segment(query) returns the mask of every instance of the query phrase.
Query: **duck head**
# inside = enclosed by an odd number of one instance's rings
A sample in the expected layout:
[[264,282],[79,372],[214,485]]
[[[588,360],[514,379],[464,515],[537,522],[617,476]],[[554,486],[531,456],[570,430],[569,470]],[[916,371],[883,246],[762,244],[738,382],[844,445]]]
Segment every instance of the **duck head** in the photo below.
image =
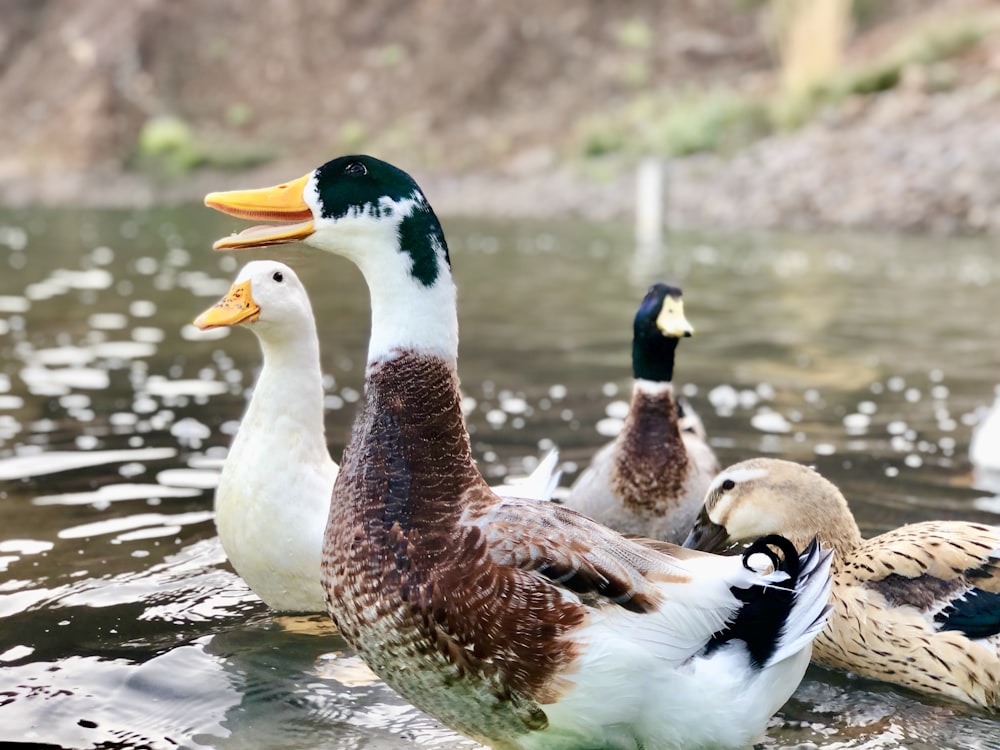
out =
[[684,546],[712,552],[721,552],[745,545],[762,536],[779,533],[799,548],[816,537],[835,548],[845,549],[861,543],[860,532],[839,489],[813,469],[794,462],[768,458],[756,458],[733,465],[719,473],[709,488],[705,501]]
[[303,331],[312,335],[315,329],[311,308],[306,291],[294,271],[286,265],[276,261],[264,260],[249,263],[241,269],[228,293],[214,305],[200,314],[194,321],[194,325],[203,330],[236,325],[252,325],[255,333],[262,337],[282,337],[289,338]]
[[680,338],[692,336],[694,331],[684,314],[681,289],[661,283],[651,286],[637,311],[634,321],[633,350],[633,374],[635,378],[656,382],[668,382],[672,381],[676,347]]
[[372,334],[369,363],[405,349],[415,349],[449,358],[457,357],[457,316],[448,250],[440,223],[414,179],[399,168],[370,156],[354,155],[334,159],[298,179],[268,188],[210,193],[204,204],[229,215],[254,221],[279,222],[254,226],[213,243],[217,251],[280,245],[297,241],[348,258],[360,268],[370,288],[372,297]]
[[415,181],[399,168],[370,156],[353,154],[332,160],[297,179],[268,188],[214,192],[206,196],[205,205],[237,218],[283,223],[257,225],[216,241],[212,247],[217,250],[234,250],[302,241],[309,245],[357,260],[371,252],[371,235],[391,229],[398,230],[405,251],[412,255],[414,274],[429,286],[435,281],[438,257],[450,265],[447,249],[440,224]]

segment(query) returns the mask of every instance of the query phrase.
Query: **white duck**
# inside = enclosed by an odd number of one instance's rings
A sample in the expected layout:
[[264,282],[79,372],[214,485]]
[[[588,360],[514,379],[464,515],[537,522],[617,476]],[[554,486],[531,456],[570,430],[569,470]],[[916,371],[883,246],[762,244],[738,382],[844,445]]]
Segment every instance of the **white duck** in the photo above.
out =
[[969,455],[973,468],[977,483],[987,489],[1000,492],[1000,385],[995,388],[995,399],[991,408],[981,407],[980,419],[973,431],[969,449]]
[[[247,408],[223,466],[215,497],[216,526],[223,548],[234,569],[264,602],[276,610],[294,612],[325,612],[325,594],[319,578],[323,533],[329,512],[331,493],[338,468],[328,452],[324,423],[322,372],[314,315],[307,292],[292,268],[275,261],[254,261],[240,271],[229,293],[194,321],[202,331],[222,326],[247,325],[260,342],[264,362]],[[496,489],[508,495],[549,500],[558,480],[558,454],[553,449],[528,478]]]
[[271,189],[211,194],[205,203],[233,215],[260,220],[297,220],[293,225],[255,227],[215,243],[222,250],[298,241],[347,257],[362,269],[371,290],[372,324],[364,399],[336,483],[323,553],[323,575],[331,615],[346,639],[380,677],[414,704],[464,734],[496,748],[741,748],[755,741],[798,684],[809,660],[811,642],[826,620],[830,557],[811,544],[799,558],[784,538],[771,538],[784,554],[783,571],[760,571],[760,554],[733,559],[633,541],[557,504],[500,498],[477,471],[462,418],[456,365],[458,338],[455,289],[445,240],[439,222],[415,182],[401,170],[368,156],[351,156],[333,160],[298,180]]

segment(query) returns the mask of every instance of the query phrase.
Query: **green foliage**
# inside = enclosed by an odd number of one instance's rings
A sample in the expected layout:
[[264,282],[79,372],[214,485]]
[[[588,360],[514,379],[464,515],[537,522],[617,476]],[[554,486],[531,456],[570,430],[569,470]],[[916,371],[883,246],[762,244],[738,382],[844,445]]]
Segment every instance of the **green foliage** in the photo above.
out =
[[384,46],[379,49],[376,54],[375,62],[378,67],[385,68],[393,68],[397,67],[407,60],[407,53],[405,48],[402,44],[392,43]]
[[910,64],[930,64],[958,56],[977,44],[989,33],[996,28],[996,24],[975,18],[965,18],[951,23],[931,27],[901,41],[889,54],[889,58],[901,65]]
[[[923,70],[922,81],[927,91],[944,91],[954,85],[955,71],[948,61],[966,52],[1000,27],[1000,14],[969,16],[920,29],[902,40],[881,58],[865,65],[843,72],[805,90],[756,97],[729,90],[711,90],[664,94],[636,93],[627,104],[579,123],[574,134],[581,152],[588,157],[615,155],[632,158],[651,153],[674,157],[700,152],[729,152],[777,130],[801,127],[826,108],[839,106],[846,98],[870,96],[898,87],[907,70],[917,67]],[[644,22],[632,21],[618,26],[618,42],[626,49],[642,48]]]
[[153,117],[145,123],[139,135],[138,146],[138,155],[141,159],[153,162],[161,165],[170,171],[184,173],[204,164],[205,159],[195,142],[193,132],[188,124],[179,117],[169,116]]
[[158,116],[147,121],[140,132],[132,165],[164,177],[180,176],[200,167],[211,166],[229,169],[239,169],[262,163],[273,158],[273,154],[263,148],[242,144],[235,147],[230,141],[213,145],[200,141],[189,124],[178,116]]
[[746,144],[766,134],[770,129],[766,104],[761,100],[728,92],[715,91],[686,101],[680,101],[671,106],[658,131],[659,151],[671,156],[681,156],[704,151],[731,150]]
[[650,96],[638,97],[625,109],[581,122],[578,132],[584,154],[590,158],[617,153],[633,157],[647,153],[658,153],[673,156],[680,156],[703,151],[728,151],[749,143],[770,130],[766,101],[721,90],[700,94],[690,93],[661,100]]
[[646,21],[640,18],[634,18],[618,24],[615,30],[615,39],[620,46],[625,49],[645,51],[652,47],[654,39],[653,30]]
[[855,68],[817,85],[800,95],[780,97],[771,103],[774,123],[780,127],[797,127],[809,121],[820,108],[836,105],[850,96],[868,96],[892,89],[899,85],[906,70],[918,67],[926,70],[928,91],[945,91],[953,84],[953,75],[941,64],[960,55],[977,44],[998,25],[993,17],[986,18],[968,17],[942,25],[937,25],[922,29],[903,39],[881,58],[867,65]]
[[227,108],[225,116],[226,122],[230,127],[244,127],[248,125],[253,118],[253,112],[249,105],[242,103],[233,103]]

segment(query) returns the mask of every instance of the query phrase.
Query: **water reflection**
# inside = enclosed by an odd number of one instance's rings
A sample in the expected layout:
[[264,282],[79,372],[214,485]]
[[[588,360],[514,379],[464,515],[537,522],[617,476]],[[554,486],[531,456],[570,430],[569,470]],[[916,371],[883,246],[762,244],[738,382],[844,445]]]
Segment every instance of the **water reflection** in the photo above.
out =
[[[230,231],[225,218],[196,209],[156,212],[30,212],[0,215],[0,262],[10,267],[0,278],[0,574],[0,739],[64,746],[353,747],[459,746],[468,744],[403,702],[370,674],[322,618],[274,618],[229,569],[213,532],[211,493],[260,361],[255,338],[243,331],[196,332],[192,317],[227,290],[238,265],[269,251],[233,256],[210,253],[206,241]],[[991,288],[1000,273],[1000,255],[984,240],[951,241],[945,253],[937,243],[897,238],[670,235],[652,251],[634,254],[630,230],[605,225],[505,226],[459,222],[447,225],[459,288],[464,406],[479,464],[491,480],[529,472],[540,454],[557,445],[565,462],[564,484],[621,425],[627,406],[631,319],[647,285],[662,278],[680,282],[697,335],[678,350],[677,382],[704,420],[712,445],[725,464],[762,453],[811,462],[842,487],[867,535],[910,521],[950,517],[997,520],[1000,489],[968,461],[969,434],[990,402],[1000,365],[1000,300]],[[775,722],[767,746],[842,748],[993,747],[997,724],[989,716],[825,670],[814,669]],[[357,270],[331,256],[294,249],[281,257],[296,268],[312,294],[321,336],[329,438],[334,456],[342,451],[361,389],[368,328],[368,296]]]

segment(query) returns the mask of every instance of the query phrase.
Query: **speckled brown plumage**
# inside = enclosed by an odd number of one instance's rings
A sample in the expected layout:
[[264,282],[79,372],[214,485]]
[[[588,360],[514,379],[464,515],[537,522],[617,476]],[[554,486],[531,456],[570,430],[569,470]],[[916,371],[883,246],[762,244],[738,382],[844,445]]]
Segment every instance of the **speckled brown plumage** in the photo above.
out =
[[676,401],[670,387],[651,392],[638,387],[633,390],[630,409],[620,434],[595,455],[591,464],[575,483],[565,501],[566,505],[624,533],[646,536],[677,543],[687,534],[710,483],[719,468],[713,452],[698,432],[681,429]]
[[[433,694],[428,685],[434,682],[440,704],[424,708],[464,732],[476,736],[484,727],[466,725],[464,715],[482,713],[481,704],[492,705],[490,736],[515,735],[544,726],[545,719],[536,702],[550,702],[559,685],[552,677],[574,659],[574,647],[560,637],[581,622],[582,609],[562,600],[554,588],[534,585],[529,573],[493,565],[482,529],[460,520],[464,511],[475,515],[478,502],[494,497],[475,469],[458,402],[455,376],[442,361],[406,353],[373,368],[369,375],[368,396],[355,423],[353,441],[344,458],[334,493],[326,540],[323,572],[337,625],[363,658],[404,696]],[[405,380],[407,388],[396,391],[391,384]]]
[[634,395],[614,456],[613,486],[620,496],[624,505],[635,513],[661,515],[678,503],[692,470],[683,442],[676,416],[676,406],[672,394],[667,391],[657,396],[639,392]]
[[[816,535],[834,549],[834,583],[830,599],[835,608],[826,627],[814,643],[813,661],[918,690],[993,708],[1000,707],[1000,606],[993,595],[1000,591],[1000,527],[959,521],[917,522],[864,541],[840,491],[814,471],[794,463],[769,459],[752,459],[724,470],[714,482],[692,537],[709,539],[718,526],[726,528],[718,543],[739,543],[763,533],[781,533],[797,544]],[[974,598],[984,604],[971,614],[978,632],[973,632],[957,614],[966,610]],[[735,482],[733,489],[721,489],[727,478]]]

